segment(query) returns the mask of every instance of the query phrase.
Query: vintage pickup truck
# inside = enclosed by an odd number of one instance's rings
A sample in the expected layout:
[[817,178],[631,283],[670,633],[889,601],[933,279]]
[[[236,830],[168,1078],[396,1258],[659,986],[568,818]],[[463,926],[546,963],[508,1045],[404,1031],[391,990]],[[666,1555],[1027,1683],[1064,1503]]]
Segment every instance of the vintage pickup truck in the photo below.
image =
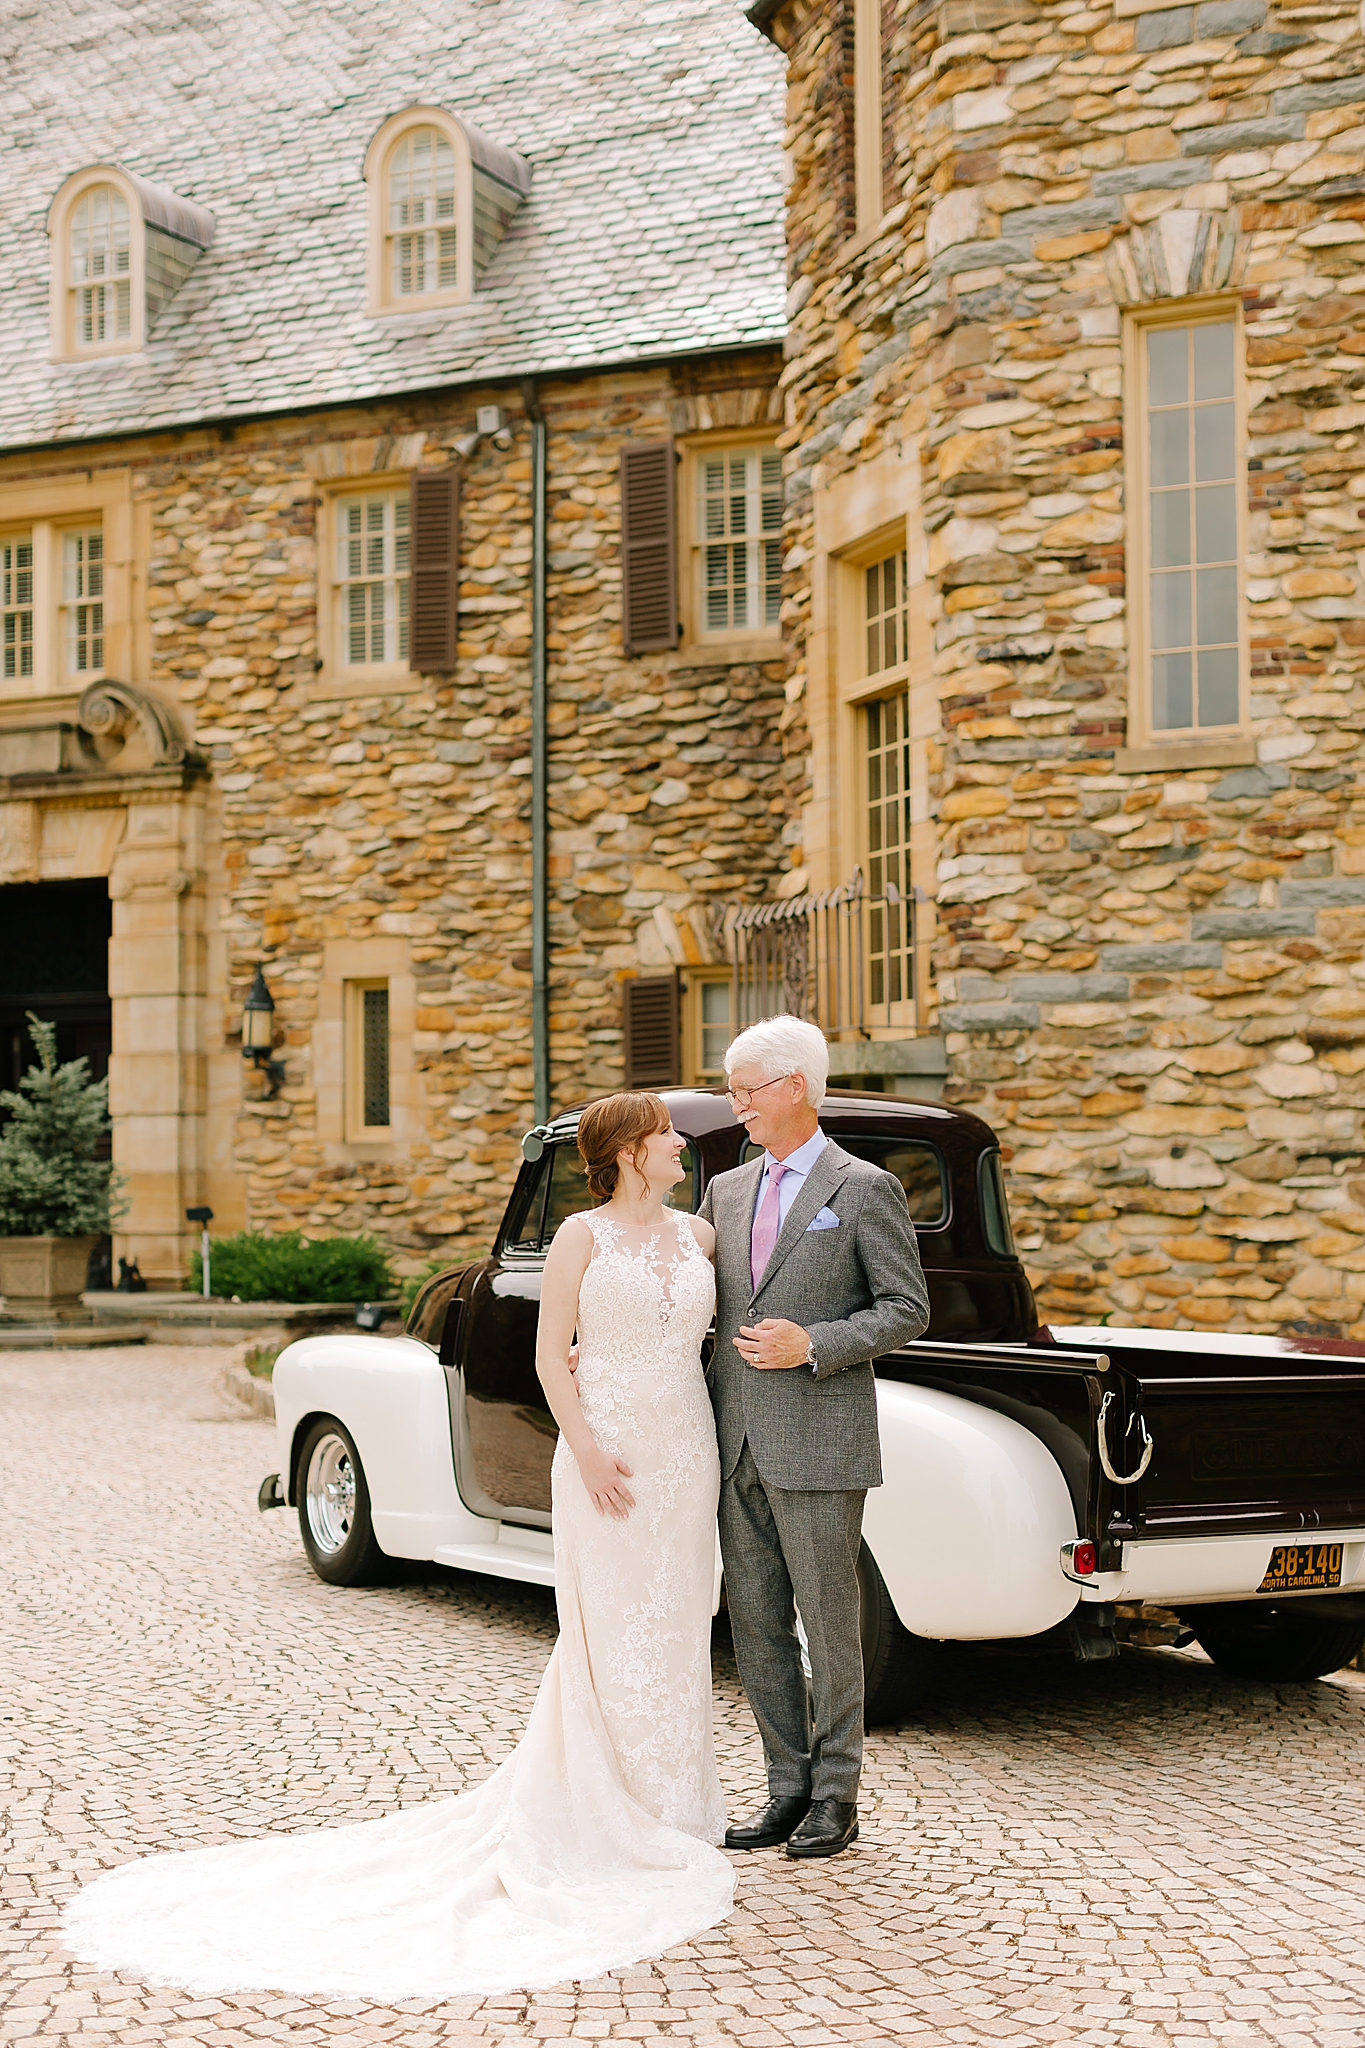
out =
[[[1136,1329],[1039,1327],[1029,1282],[1012,1244],[999,1146],[987,1125],[961,1109],[882,1096],[831,1093],[820,1123],[843,1147],[897,1175],[908,1197],[928,1282],[932,1318],[924,1338],[876,1361],[886,1483],[868,1496],[860,1576],[869,1722],[896,1718],[931,1686],[949,1643],[979,1655],[1068,1653],[1083,1660],[1114,1655],[1120,1642],[1197,1641],[1217,1664],[1240,1676],[1283,1682],[1317,1677],[1345,1665],[1365,1640],[1365,1354],[1342,1342]],[[553,1585],[549,1470],[557,1435],[533,1367],[543,1255],[560,1221],[589,1203],[569,1112],[526,1136],[523,1163],[491,1256],[437,1275],[419,1293],[402,1336],[359,1333],[302,1339],[280,1354],[274,1375],[280,1469],[261,1485],[261,1507],[296,1505],[304,1548],[319,1578],[342,1586],[372,1581],[397,1557]],[[721,1094],[679,1089],[665,1096],[688,1145],[675,1205],[695,1207],[711,1177],[748,1157],[748,1141]]]

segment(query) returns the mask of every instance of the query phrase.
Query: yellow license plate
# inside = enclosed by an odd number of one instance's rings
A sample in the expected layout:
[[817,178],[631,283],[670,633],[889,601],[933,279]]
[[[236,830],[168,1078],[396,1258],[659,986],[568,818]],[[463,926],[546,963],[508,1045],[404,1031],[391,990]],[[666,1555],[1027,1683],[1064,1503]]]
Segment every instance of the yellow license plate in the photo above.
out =
[[1302,1544],[1275,1546],[1265,1575],[1258,1589],[1262,1593],[1335,1588],[1341,1583],[1343,1547],[1339,1544]]

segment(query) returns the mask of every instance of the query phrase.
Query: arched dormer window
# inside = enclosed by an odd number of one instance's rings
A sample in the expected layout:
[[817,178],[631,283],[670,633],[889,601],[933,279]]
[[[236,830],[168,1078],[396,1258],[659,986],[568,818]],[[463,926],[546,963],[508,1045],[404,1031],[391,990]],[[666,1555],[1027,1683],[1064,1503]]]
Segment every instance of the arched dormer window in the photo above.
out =
[[372,315],[437,307],[468,301],[530,184],[530,166],[518,154],[495,143],[470,124],[434,107],[414,107],[389,118],[378,130],[367,151],[364,172],[369,191],[368,309]]
[[127,340],[131,334],[131,241],[129,204],[123,194],[114,186],[100,184],[84,190],[72,211],[69,239],[72,334],[77,347],[84,348]]
[[214,220],[204,209],[114,165],[99,165],[77,173],[63,184],[50,208],[52,354],[57,361],[133,351],[143,348],[149,327],[214,238]]

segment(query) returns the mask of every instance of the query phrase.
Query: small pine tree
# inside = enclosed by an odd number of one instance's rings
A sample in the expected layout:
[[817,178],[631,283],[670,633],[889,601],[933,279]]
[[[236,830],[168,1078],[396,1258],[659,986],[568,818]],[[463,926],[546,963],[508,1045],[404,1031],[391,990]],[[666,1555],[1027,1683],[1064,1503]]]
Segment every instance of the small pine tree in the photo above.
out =
[[18,1091],[0,1091],[0,1107],[11,1114],[0,1135],[0,1236],[73,1236],[104,1233],[123,1211],[122,1182],[110,1162],[94,1156],[108,1128],[107,1081],[91,1082],[85,1057],[58,1065],[55,1026],[28,1013],[28,1022],[39,1060],[22,1078]]

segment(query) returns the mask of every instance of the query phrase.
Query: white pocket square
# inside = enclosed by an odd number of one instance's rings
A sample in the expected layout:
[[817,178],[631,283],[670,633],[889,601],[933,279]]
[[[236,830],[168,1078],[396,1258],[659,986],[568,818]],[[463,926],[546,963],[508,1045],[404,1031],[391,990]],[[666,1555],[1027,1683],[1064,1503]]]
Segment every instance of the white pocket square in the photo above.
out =
[[828,1207],[823,1207],[806,1227],[808,1231],[813,1231],[833,1229],[840,1227],[841,1218]]

